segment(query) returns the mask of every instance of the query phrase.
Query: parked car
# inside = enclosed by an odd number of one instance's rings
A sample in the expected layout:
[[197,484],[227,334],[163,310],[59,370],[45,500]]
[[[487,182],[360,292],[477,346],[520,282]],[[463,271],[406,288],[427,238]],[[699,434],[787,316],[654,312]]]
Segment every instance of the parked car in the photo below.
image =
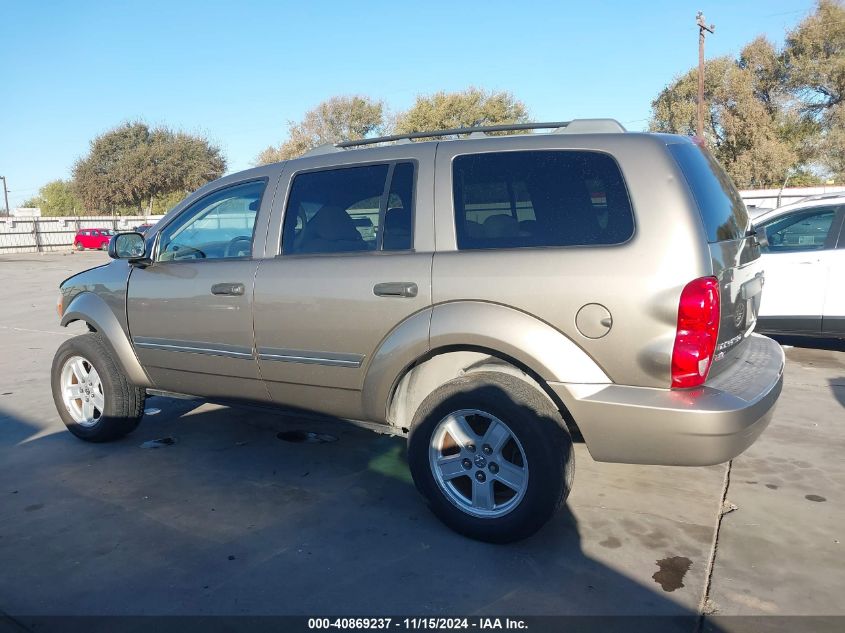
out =
[[97,228],[95,229],[83,229],[77,232],[74,238],[73,245],[75,249],[79,251],[89,249],[106,250],[113,234],[112,230]]
[[764,233],[768,244],[763,246],[762,264],[765,271],[766,289],[758,317],[760,330],[775,334],[845,338],[845,208],[845,194],[834,196],[818,196],[773,210],[755,220],[757,230]]
[[143,234],[145,233],[154,226],[154,223],[147,223],[136,226],[133,230],[135,232]]
[[772,210],[772,208],[768,207],[762,207],[750,204],[746,205],[747,209],[748,215],[752,222],[758,217]]
[[[73,276],[62,283],[59,310],[62,325],[84,320],[92,331],[62,343],[53,361],[52,390],[60,415],[72,433],[88,441],[107,441],[131,432],[142,418],[145,389],[194,395],[221,402],[250,402],[338,417],[408,439],[408,461],[414,481],[439,519],[472,538],[501,542],[527,537],[550,519],[570,491],[574,470],[571,433],[576,426],[595,460],[643,464],[706,465],[728,461],[749,446],[767,425],[781,389],[784,358],[778,343],[752,332],[763,286],[759,247],[736,189],[712,157],[686,137],[625,132],[614,120],[584,120],[541,125],[557,132],[484,137],[490,127],[464,130],[471,138],[389,144],[390,138],[341,143],[299,158],[230,175],[201,188],[169,212],[146,236],[124,232],[110,245],[111,264]],[[375,231],[363,233],[353,219],[363,208],[374,209]]]

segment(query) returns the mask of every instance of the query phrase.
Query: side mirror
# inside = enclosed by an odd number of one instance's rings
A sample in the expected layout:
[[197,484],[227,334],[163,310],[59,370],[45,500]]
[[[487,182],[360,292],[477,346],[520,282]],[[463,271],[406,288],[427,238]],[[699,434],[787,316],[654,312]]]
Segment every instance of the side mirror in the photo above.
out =
[[749,232],[753,236],[760,247],[764,249],[769,249],[769,243],[765,229],[762,227],[753,226]]
[[143,235],[136,232],[127,232],[125,233],[118,233],[112,237],[109,243],[108,252],[109,257],[116,259],[125,259],[130,261],[130,263],[143,261],[145,259],[146,243]]

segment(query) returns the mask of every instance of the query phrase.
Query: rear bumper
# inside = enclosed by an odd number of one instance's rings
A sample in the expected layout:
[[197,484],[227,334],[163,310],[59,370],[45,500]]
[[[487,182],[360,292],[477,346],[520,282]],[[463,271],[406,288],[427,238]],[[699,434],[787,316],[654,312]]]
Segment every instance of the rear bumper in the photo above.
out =
[[781,347],[774,340],[754,334],[741,347],[731,365],[700,388],[689,390],[673,390],[611,385],[549,383],[551,387],[564,403],[576,421],[592,457],[598,461],[646,464],[696,466],[718,464],[732,459],[751,445],[767,426],[782,388],[784,357]]

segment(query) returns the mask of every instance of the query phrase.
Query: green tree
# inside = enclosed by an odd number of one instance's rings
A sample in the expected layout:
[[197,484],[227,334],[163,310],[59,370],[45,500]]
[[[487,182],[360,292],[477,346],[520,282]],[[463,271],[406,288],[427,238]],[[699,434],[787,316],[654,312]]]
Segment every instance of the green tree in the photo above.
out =
[[[819,0],[815,10],[788,33],[783,50],[777,51],[764,37],[758,37],[743,48],[738,58],[723,57],[708,61],[705,67],[705,140],[739,186],[760,186],[780,184],[791,173],[790,182],[820,180],[824,174],[835,174],[842,180],[845,176],[845,8],[840,0]],[[697,69],[692,69],[668,85],[652,103],[651,130],[687,134],[694,134],[697,97]]]
[[373,100],[365,96],[356,95],[352,96],[335,96],[321,103],[306,113],[302,121],[298,123],[288,122],[288,139],[278,146],[271,146],[262,151],[256,159],[257,164],[267,164],[300,156],[309,150],[321,145],[351,140],[359,140],[371,135],[379,135],[385,128],[385,108],[383,102]]
[[524,123],[529,121],[528,111],[525,105],[510,93],[502,91],[497,92],[471,87],[462,91],[449,93],[442,91],[429,95],[419,95],[412,107],[395,118],[395,133],[407,133],[464,127],[471,127],[487,125]]
[[[799,162],[800,156],[796,142],[791,136],[796,130],[797,116],[787,105],[782,88],[776,78],[779,71],[777,54],[768,42],[760,38],[744,49],[738,61],[723,56],[706,62],[704,76],[706,109],[704,134],[707,142],[736,184],[742,187],[759,187],[782,182],[787,172]],[[650,130],[690,135],[695,133],[697,115],[697,69],[693,69],[666,87],[652,103]]]
[[39,207],[43,216],[69,216],[81,214],[83,209],[82,204],[75,195],[71,183],[63,180],[55,180],[46,184],[39,189],[37,196],[24,202],[24,207]]
[[122,125],[94,139],[88,156],[76,162],[73,170],[74,190],[88,212],[95,213],[106,211],[113,213],[130,208],[136,212],[151,211],[155,199],[177,192],[183,194],[221,176],[225,172],[226,163],[219,149],[203,137],[172,130],[165,127],[151,128],[142,121]]
[[819,0],[815,11],[799,23],[796,28],[788,33],[782,57],[786,87],[798,101],[807,125],[816,126],[818,130],[814,148],[817,161],[840,181],[845,180],[845,5],[835,0]]

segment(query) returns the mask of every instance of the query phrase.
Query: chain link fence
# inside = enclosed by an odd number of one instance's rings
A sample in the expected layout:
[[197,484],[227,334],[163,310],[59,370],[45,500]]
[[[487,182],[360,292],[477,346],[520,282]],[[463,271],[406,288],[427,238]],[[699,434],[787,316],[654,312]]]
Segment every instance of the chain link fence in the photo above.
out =
[[158,215],[150,216],[96,216],[74,217],[0,217],[0,254],[62,251],[72,249],[75,237],[81,229],[109,229],[113,231],[130,231],[141,224],[152,224],[164,216]]

